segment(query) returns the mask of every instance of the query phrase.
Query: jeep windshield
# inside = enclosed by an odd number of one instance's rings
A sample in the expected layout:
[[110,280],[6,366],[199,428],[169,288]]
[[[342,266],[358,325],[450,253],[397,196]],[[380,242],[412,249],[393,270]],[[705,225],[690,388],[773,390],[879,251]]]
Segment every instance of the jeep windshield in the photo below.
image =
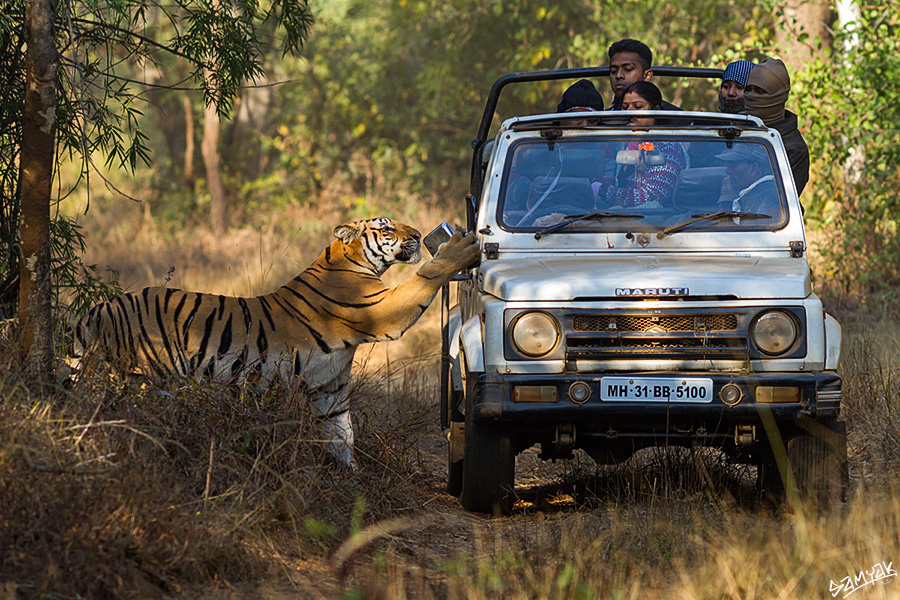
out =
[[[630,231],[663,232],[667,235],[677,235],[693,231],[778,230],[787,223],[787,206],[780,173],[774,169],[772,148],[757,139],[712,139],[694,136],[648,134],[644,136],[569,136],[552,139],[524,139],[512,145],[506,163],[498,215],[503,228],[512,231],[559,233]],[[621,218],[612,218],[608,213],[621,213]],[[592,218],[588,215],[600,213],[605,218]]]

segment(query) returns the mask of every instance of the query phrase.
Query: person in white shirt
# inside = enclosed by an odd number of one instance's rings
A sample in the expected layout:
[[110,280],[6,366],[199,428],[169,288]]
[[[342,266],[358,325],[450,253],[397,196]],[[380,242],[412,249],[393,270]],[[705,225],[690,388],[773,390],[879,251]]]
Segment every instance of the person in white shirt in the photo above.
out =
[[[728,202],[730,195],[731,205],[724,208],[732,210],[773,215],[778,210],[779,196],[768,155],[764,147],[758,144],[738,143],[731,148],[717,155],[716,159],[726,164],[727,177],[723,185],[723,196],[719,199]],[[725,191],[730,187],[730,192]]]

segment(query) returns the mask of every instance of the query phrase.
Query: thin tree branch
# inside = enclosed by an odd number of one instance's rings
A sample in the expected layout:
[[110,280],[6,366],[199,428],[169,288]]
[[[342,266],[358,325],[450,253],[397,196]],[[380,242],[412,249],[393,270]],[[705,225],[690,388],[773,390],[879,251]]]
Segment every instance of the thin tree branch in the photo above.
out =
[[86,19],[76,17],[72,19],[79,24],[88,25],[101,29],[106,29],[120,33],[127,37],[132,37],[148,45],[185,59],[195,64],[204,68],[209,68],[206,63],[194,57],[188,55],[175,49],[155,41],[150,38],[128,30],[106,23],[93,21]]

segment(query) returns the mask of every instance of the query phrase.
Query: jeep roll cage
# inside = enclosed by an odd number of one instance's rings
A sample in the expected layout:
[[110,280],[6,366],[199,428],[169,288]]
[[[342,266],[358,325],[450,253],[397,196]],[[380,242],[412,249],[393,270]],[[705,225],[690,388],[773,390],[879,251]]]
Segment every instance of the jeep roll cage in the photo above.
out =
[[[473,150],[470,180],[470,191],[466,201],[467,223],[470,229],[474,225],[475,202],[482,189],[485,163],[482,158],[483,150],[488,138],[501,93],[506,85],[571,79],[607,77],[609,73],[609,66],[581,68],[510,73],[499,77],[494,83],[488,96],[476,136],[471,143]],[[758,119],[744,115],[726,115],[719,113],[705,113],[673,111],[666,111],[665,116],[668,121],[683,121],[683,123],[670,123],[674,127],[692,127],[703,126],[720,128],[720,135],[727,138],[738,136],[741,129],[758,129],[764,127]],[[572,113],[562,118],[555,112],[553,117],[538,115],[533,118],[523,118],[517,127],[551,128],[560,126],[567,118],[576,119],[590,118],[597,121],[599,127],[620,127],[624,125],[624,114],[619,111],[600,111],[589,113]],[[653,66],[653,74],[665,77],[683,77],[701,79],[721,79],[725,70],[716,68],[665,66]]]

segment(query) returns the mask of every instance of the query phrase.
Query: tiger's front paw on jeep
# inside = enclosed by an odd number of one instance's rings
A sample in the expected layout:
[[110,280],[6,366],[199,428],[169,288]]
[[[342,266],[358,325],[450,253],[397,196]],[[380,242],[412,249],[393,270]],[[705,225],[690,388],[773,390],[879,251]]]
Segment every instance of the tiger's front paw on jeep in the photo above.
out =
[[477,262],[480,252],[476,239],[475,234],[471,232],[467,233],[461,229],[457,229],[449,240],[440,246],[432,262],[439,263],[442,267],[446,265],[448,271],[453,273],[471,266]]

